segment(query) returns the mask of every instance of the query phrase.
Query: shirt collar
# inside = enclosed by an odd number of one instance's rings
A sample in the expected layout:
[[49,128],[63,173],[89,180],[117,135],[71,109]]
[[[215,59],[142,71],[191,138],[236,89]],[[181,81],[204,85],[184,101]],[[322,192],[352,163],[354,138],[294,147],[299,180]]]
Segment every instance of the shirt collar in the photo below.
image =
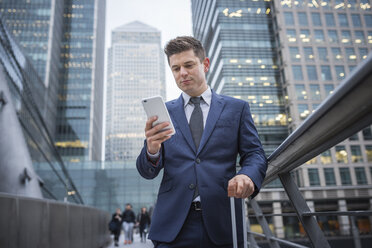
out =
[[[201,96],[206,104],[207,104],[209,107],[211,103],[212,93],[210,87],[208,86],[207,90],[204,91],[201,95]],[[191,97],[187,93],[183,92],[182,91],[182,95],[184,102],[184,107],[186,107],[189,102],[189,101]]]

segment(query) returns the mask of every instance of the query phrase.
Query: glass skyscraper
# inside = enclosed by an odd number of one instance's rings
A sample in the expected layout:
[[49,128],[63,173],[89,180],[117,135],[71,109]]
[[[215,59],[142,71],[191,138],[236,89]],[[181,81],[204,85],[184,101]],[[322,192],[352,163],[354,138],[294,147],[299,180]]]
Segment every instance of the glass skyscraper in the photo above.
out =
[[64,160],[70,162],[78,162],[86,160],[102,160],[103,96],[104,36],[105,24],[105,0],[41,0],[37,1],[5,0],[0,2],[0,13],[5,23],[25,53],[32,61],[47,90],[43,97],[48,104],[42,112],[57,147]]
[[204,1],[192,0],[193,33],[204,44],[207,55],[211,60],[211,66],[207,78],[207,82],[216,93],[232,96],[249,102],[253,118],[266,153],[270,154],[285,138],[288,134],[287,126],[288,122],[283,95],[283,79],[281,75],[279,56],[279,45],[276,41],[275,24],[273,20],[271,9],[271,2],[265,1],[234,1],[230,0],[218,1]]
[[58,102],[56,140],[56,145],[64,160],[73,163],[92,160],[102,160],[103,99],[104,89],[103,87],[104,55],[105,9],[105,0],[65,0],[63,16],[63,32],[59,80],[60,84],[58,95]]
[[145,138],[144,133],[144,128],[147,118],[143,109],[141,101],[142,98],[160,95],[165,101],[165,80],[164,57],[161,45],[161,35],[160,31],[150,26],[140,22],[136,21],[124,25],[117,28],[112,31],[112,42],[108,57],[108,76],[107,95],[106,118],[106,134],[105,161],[135,161],[142,147]]
[[[23,131],[20,135],[24,136],[33,166],[36,172],[40,178],[34,178],[37,182],[41,182],[41,186],[43,197],[62,201],[66,200],[77,203],[82,203],[82,200],[66,169],[64,164],[55,147],[50,133],[47,127],[46,122],[41,113],[44,106],[48,104],[43,97],[48,89],[40,78],[36,70],[32,65],[32,61],[23,54],[19,46],[5,26],[5,25],[0,17],[0,75],[3,83],[8,84],[12,98],[5,101],[12,101]],[[5,120],[6,116],[1,116]],[[13,142],[8,142],[11,146]]]
[[[102,147],[103,135],[103,95],[104,47],[105,15],[105,0],[40,0],[36,1],[6,0],[0,2],[1,17],[19,44],[21,49],[30,59],[31,64],[35,65],[37,73],[26,73],[35,77],[40,77],[44,85],[34,84],[32,88],[37,103],[42,101],[41,109],[47,128],[49,134],[47,142],[42,143],[42,136],[37,139],[28,139],[30,152],[40,156],[33,161],[37,172],[47,185],[58,187],[50,191],[59,199],[74,199],[77,192],[70,187],[71,182],[65,167],[58,164],[66,164],[67,169],[78,167],[84,175],[84,161],[103,160],[103,151]],[[65,183],[65,188],[59,189],[59,181]],[[56,172],[66,176],[55,177]],[[34,137],[38,132],[30,132]],[[75,173],[76,169],[69,172]]]
[[53,138],[55,134],[56,122],[56,111],[58,98],[56,97],[59,85],[58,79],[59,75],[60,52],[62,40],[62,29],[64,1],[41,0],[36,2],[32,1],[10,0],[4,0],[0,2],[0,16],[12,35],[18,42],[24,54],[30,59],[32,64],[46,89],[41,97],[47,104],[42,105],[40,111],[44,118],[49,131]]
[[[332,94],[345,76],[352,71],[355,66],[368,56],[372,49],[372,12],[369,0],[280,0],[210,0],[204,1],[192,0],[192,11],[194,35],[203,42],[211,61],[211,68],[208,76],[208,84],[218,93],[225,94],[248,101],[251,107],[252,114],[266,152],[268,156],[286,136],[301,124],[321,103],[328,95]],[[311,210],[322,211],[368,210],[372,208],[372,133],[370,126],[313,159],[297,169],[293,174]],[[257,198],[264,214],[295,213],[281,188],[276,189],[272,187],[281,185],[274,182],[270,188],[263,189]],[[305,234],[296,216],[274,216],[267,219],[277,236],[288,239],[305,237]],[[351,225],[348,216],[320,216],[317,221],[326,235],[347,238],[350,233]],[[359,216],[355,222],[361,234],[371,234],[371,217]],[[251,223],[253,230],[259,224],[253,217]]]

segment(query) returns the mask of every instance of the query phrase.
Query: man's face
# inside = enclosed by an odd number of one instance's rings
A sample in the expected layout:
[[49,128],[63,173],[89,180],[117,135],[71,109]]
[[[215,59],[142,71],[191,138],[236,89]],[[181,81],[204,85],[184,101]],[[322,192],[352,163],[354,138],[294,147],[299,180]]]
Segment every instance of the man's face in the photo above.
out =
[[186,51],[173,55],[169,57],[169,64],[178,87],[184,92],[191,96],[198,96],[202,94],[207,88],[205,74],[209,69],[210,62],[208,58],[205,58],[203,62],[201,63],[199,58],[195,55],[193,49]]

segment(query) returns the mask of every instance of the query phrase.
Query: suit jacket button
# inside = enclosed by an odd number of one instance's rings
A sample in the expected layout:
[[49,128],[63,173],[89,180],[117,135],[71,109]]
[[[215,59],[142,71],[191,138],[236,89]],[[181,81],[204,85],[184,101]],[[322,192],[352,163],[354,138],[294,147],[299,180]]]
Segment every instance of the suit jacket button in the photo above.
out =
[[154,173],[155,169],[153,168],[149,168],[149,170],[147,170],[151,173]]
[[193,190],[195,187],[195,185],[191,183],[189,186],[189,189]]
[[197,165],[198,163],[199,165],[201,161],[198,157],[196,160]]

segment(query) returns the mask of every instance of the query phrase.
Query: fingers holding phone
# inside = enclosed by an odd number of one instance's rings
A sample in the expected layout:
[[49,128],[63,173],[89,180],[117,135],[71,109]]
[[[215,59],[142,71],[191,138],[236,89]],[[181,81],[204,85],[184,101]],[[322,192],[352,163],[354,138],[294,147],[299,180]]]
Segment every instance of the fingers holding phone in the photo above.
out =
[[175,129],[163,99],[161,96],[155,96],[151,97],[142,99],[142,103],[148,119],[146,123],[145,132],[147,142],[148,150],[151,154],[156,154],[160,149],[162,143],[170,138],[175,133]]
[[170,138],[173,131],[172,129],[165,129],[170,126],[170,122],[163,122],[153,126],[153,123],[157,121],[158,117],[157,116],[153,116],[148,119],[146,123],[145,132],[147,143],[148,152],[152,154],[156,154],[160,149],[162,143]]

